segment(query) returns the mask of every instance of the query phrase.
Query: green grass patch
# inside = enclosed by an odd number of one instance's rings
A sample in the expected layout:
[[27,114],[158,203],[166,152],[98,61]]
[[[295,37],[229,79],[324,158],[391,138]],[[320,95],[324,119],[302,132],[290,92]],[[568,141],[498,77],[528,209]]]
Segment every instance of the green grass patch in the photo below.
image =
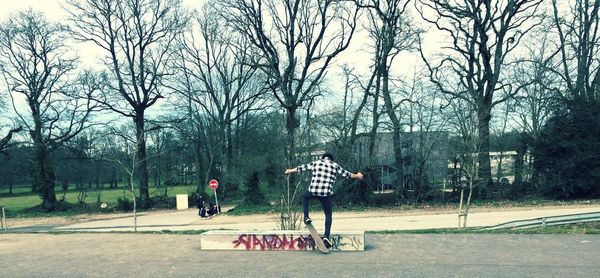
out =
[[[128,188],[119,188],[113,189],[109,188],[99,189],[92,188],[85,191],[85,199],[81,197],[81,191],[76,189],[70,190],[66,192],[59,191],[57,186],[56,197],[62,201],[57,202],[57,210],[50,213],[43,212],[38,208],[42,201],[38,194],[27,191],[20,192],[19,194],[6,194],[0,195],[0,204],[4,205],[7,217],[37,217],[60,216],[70,216],[85,213],[113,213],[118,205],[118,199],[125,199],[132,200],[132,195]],[[150,188],[150,195],[153,200],[159,203],[155,208],[171,208],[175,206],[175,194],[189,194],[195,190],[195,186],[176,186],[167,188],[168,197],[161,197],[164,193],[164,187],[160,188]],[[107,203],[108,208],[104,209],[100,208],[101,203]],[[84,202],[79,202],[81,198]],[[135,195],[138,195],[138,190]],[[195,204],[188,204],[192,206]]]
[[592,222],[586,223],[541,227],[521,229],[509,229],[487,230],[482,230],[479,228],[469,228],[463,229],[455,228],[433,229],[409,230],[397,230],[375,231],[369,231],[366,233],[375,234],[581,234],[591,234],[596,235],[600,234],[600,222]]
[[[24,194],[28,194],[32,193],[31,191],[31,187],[23,186],[15,186],[14,188],[13,186],[12,193],[13,195]],[[7,187],[4,187],[0,188],[0,196],[3,195],[9,195],[11,194],[9,188]]]
[[192,235],[201,234],[208,231],[209,230],[190,230],[178,231],[164,230],[159,233],[164,234],[177,234]]
[[480,206],[485,207],[525,207],[529,206],[533,207],[540,206],[556,206],[577,205],[581,205],[600,204],[600,199],[582,200],[556,200],[534,199],[523,199],[521,200],[474,200],[471,205],[472,207],[476,207]]

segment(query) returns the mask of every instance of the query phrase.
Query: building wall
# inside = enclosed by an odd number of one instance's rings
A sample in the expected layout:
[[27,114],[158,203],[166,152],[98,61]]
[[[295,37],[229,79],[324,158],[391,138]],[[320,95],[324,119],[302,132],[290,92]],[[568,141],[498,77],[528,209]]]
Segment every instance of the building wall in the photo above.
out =
[[[402,156],[403,154],[405,180],[411,180],[412,174],[421,159],[425,159],[425,174],[432,180],[440,180],[446,177],[447,172],[448,150],[448,132],[429,132],[427,133],[415,132],[410,133],[406,132],[401,134]],[[374,169],[380,170],[382,174],[381,178],[384,183],[392,183],[395,179],[396,175],[394,167],[395,164],[393,140],[392,133],[377,133],[373,157],[369,159],[369,138],[368,134],[364,134],[357,138],[354,148],[355,159],[361,167],[370,167]]]
[[[510,183],[514,183],[515,164],[517,153],[516,151],[505,151],[501,152],[489,152],[491,168],[492,179],[496,180],[506,178]],[[526,169],[530,167],[529,163],[530,159],[527,153],[524,159],[524,166]],[[450,169],[454,168],[454,164],[449,161],[448,166],[449,170]],[[502,173],[499,174],[498,172],[500,165],[502,169]],[[474,152],[472,155],[475,157],[478,155]],[[460,164],[458,164],[456,168],[460,168]]]

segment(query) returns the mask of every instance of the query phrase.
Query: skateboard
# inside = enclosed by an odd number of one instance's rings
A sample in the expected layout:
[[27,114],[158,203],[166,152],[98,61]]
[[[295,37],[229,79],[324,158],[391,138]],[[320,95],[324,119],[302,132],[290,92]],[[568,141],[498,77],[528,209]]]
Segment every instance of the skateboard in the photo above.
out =
[[306,226],[310,232],[311,235],[313,239],[317,246],[317,249],[323,253],[327,254],[328,252],[329,254],[329,249],[325,247],[325,245],[319,234],[312,224],[313,223],[305,223]]

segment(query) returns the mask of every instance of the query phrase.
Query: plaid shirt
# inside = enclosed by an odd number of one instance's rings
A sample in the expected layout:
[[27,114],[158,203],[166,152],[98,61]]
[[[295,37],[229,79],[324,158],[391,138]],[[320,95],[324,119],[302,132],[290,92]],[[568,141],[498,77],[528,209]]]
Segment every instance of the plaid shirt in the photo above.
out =
[[312,176],[309,191],[314,195],[323,197],[328,196],[333,194],[333,186],[336,180],[336,174],[340,174],[342,177],[351,178],[351,173],[341,167],[336,163],[327,158],[319,160],[307,164],[296,167],[298,172],[303,172],[309,170],[312,172]]

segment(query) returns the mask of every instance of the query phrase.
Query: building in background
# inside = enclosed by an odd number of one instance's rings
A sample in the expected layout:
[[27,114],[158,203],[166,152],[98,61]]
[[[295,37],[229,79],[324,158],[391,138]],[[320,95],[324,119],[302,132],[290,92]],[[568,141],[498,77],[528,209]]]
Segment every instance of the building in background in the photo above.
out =
[[[401,143],[403,163],[404,187],[409,190],[414,189],[415,182],[426,182],[431,185],[442,185],[447,175],[448,163],[449,133],[445,131],[438,131],[434,132],[405,132],[401,133]],[[369,134],[361,134],[357,139],[353,148],[354,157],[356,164],[363,168],[370,168],[373,172],[378,174],[380,185],[383,190],[396,187],[397,172],[395,160],[393,140],[391,131],[386,133],[377,133],[372,155],[370,155],[370,139]]]

